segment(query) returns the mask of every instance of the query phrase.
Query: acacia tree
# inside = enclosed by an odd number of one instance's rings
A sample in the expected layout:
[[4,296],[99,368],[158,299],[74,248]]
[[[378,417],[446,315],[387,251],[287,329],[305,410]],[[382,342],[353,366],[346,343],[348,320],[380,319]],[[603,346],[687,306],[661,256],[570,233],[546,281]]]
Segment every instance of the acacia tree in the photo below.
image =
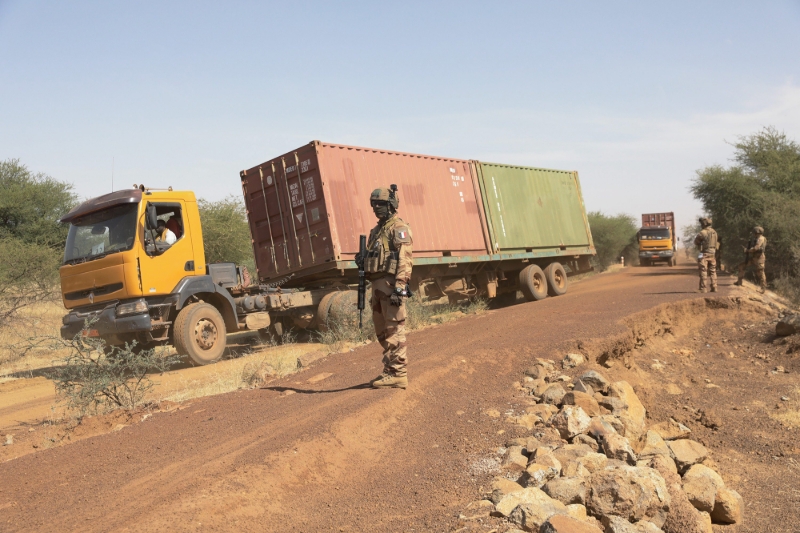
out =
[[240,197],[232,195],[214,202],[200,199],[198,204],[203,231],[203,241],[207,263],[222,262],[233,262],[247,266],[255,275],[255,269],[250,230],[243,201]]
[[45,245],[62,252],[69,227],[58,222],[59,218],[76,205],[77,197],[71,184],[59,181],[43,173],[33,173],[16,158],[0,162],[0,235],[0,239],[16,238],[30,244]]
[[725,244],[722,251],[724,262],[734,265],[744,260],[742,248],[748,241],[752,227],[763,226],[768,241],[766,271],[769,279],[792,279],[796,285],[800,272],[800,145],[773,127],[766,127],[757,133],[742,137],[735,143],[734,164],[728,167],[716,165],[699,170],[691,188],[695,197],[702,202],[706,212],[712,216],[715,228]]
[[21,310],[41,301],[55,299],[59,293],[55,288],[57,273],[68,228],[57,221],[76,204],[77,198],[71,185],[41,173],[33,173],[16,159],[0,161],[0,255],[0,325],[8,325],[18,319]]

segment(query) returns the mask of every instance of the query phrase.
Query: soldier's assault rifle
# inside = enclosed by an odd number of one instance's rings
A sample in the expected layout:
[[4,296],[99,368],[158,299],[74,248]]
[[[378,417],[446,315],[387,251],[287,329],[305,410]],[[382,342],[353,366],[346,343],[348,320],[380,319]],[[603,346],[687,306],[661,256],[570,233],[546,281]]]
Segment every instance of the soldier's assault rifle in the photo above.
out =
[[748,243],[745,249],[744,247],[745,263],[749,263],[749,257],[750,253],[748,250],[752,249],[755,245],[756,244],[756,240],[752,238],[748,241]]
[[367,250],[366,235],[360,235],[359,240],[359,251],[356,256],[355,261],[358,267],[358,293],[357,307],[359,311],[359,329],[362,329],[362,325],[363,311],[365,307],[366,284],[365,265],[365,261],[367,254]]

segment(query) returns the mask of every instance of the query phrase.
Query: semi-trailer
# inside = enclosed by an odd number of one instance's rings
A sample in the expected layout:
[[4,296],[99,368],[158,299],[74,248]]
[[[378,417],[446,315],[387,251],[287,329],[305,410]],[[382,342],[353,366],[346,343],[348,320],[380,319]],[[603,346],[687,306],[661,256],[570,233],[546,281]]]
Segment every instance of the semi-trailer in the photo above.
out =
[[[233,263],[206,264],[198,206],[193,192],[136,188],[120,191],[86,201],[61,219],[71,225],[61,275],[63,305],[70,311],[63,319],[62,336],[66,338],[79,334],[102,337],[111,346],[136,341],[141,348],[168,343],[200,365],[218,360],[225,350],[225,334],[246,329],[279,334],[288,327],[319,328],[335,318],[330,313],[355,297],[359,235],[367,234],[376,222],[367,202],[372,189],[396,183],[400,199],[399,214],[414,228],[414,264],[411,289],[427,298],[461,299],[476,296],[494,298],[520,290],[528,301],[566,293],[570,276],[591,270],[590,257],[595,254],[577,172],[497,164],[335,144],[315,141],[239,173],[257,269],[253,277]],[[159,219],[175,230],[176,241],[170,245],[156,237]]]

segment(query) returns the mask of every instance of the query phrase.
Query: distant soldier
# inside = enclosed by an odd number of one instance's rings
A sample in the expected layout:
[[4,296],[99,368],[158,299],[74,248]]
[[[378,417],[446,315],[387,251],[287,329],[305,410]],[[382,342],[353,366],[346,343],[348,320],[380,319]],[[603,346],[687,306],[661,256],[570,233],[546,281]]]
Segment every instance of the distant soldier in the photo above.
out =
[[376,335],[383,349],[383,372],[370,383],[374,388],[406,388],[408,383],[407,374],[407,349],[405,331],[406,309],[406,299],[411,295],[408,287],[412,269],[412,237],[409,225],[396,214],[399,203],[396,185],[387,188],[380,188],[373,191],[370,198],[371,206],[378,220],[376,227],[371,230],[368,241],[368,252],[365,261],[365,270],[372,283],[372,295],[371,304]]
[[708,278],[710,277],[710,288],[711,292],[717,292],[717,287],[716,252],[718,244],[718,237],[716,231],[711,227],[712,223],[711,218],[704,217],[699,219],[702,229],[699,234],[695,237],[694,243],[700,253],[698,260],[700,280],[699,291],[705,293],[707,289]]
[[739,266],[738,273],[738,279],[735,284],[741,286],[745,271],[748,266],[755,266],[756,276],[760,286],[760,292],[764,293],[766,289],[765,262],[765,249],[767,244],[767,240],[763,235],[763,227],[757,226],[752,229],[752,237],[748,244],[744,249],[746,258]]

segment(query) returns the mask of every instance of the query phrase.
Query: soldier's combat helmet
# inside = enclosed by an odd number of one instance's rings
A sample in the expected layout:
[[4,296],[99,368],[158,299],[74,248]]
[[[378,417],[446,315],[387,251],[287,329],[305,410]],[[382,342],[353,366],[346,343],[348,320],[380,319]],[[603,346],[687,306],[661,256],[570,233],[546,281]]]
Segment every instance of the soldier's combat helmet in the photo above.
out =
[[709,217],[700,217],[699,222],[703,228],[708,227],[712,225],[712,219]]
[[752,231],[756,234],[758,235],[762,235],[764,231],[762,227],[758,226],[755,226]]
[[399,204],[399,198],[397,192],[397,186],[393,184],[388,188],[379,188],[374,190],[370,197],[370,203],[373,210],[378,218],[385,218],[397,211]]

